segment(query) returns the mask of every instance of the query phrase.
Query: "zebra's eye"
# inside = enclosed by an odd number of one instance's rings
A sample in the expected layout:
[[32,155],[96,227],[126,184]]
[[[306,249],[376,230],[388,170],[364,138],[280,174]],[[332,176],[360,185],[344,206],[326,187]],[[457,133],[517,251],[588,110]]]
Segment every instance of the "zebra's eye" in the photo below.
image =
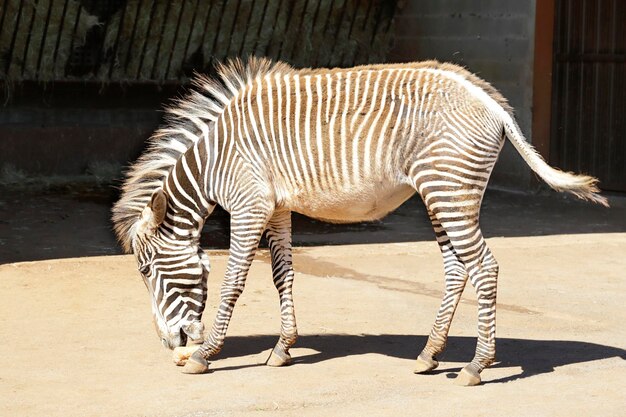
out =
[[139,268],[139,272],[143,275],[147,275],[150,271],[150,266],[151,265],[147,264],[145,265],[144,265]]

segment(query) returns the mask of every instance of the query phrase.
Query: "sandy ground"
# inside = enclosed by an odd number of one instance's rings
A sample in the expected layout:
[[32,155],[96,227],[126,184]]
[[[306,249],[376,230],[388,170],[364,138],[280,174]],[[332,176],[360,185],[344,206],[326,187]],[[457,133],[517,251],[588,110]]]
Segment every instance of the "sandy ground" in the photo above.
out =
[[[498,362],[484,373],[481,387],[456,387],[452,378],[472,356],[475,342],[476,306],[471,286],[466,292],[452,327],[447,351],[440,357],[440,368],[430,375],[413,375],[413,360],[423,346],[440,300],[442,285],[441,260],[435,242],[423,242],[301,248],[293,255],[296,269],[295,298],[300,337],[292,352],[295,364],[285,368],[272,368],[262,365],[278,337],[279,322],[278,298],[271,283],[267,252],[257,254],[245,292],[238,303],[223,352],[211,364],[211,374],[185,375],[171,363],[171,354],[161,346],[152,326],[148,295],[130,256],[93,257],[6,264],[0,267],[0,415],[5,416],[257,416],[362,416],[366,415],[525,416],[623,415],[626,402],[626,308],[626,233],[489,238],[490,245],[501,266],[498,300]],[[224,252],[211,252],[210,305],[203,320],[210,325],[216,306],[218,290],[226,260]]]

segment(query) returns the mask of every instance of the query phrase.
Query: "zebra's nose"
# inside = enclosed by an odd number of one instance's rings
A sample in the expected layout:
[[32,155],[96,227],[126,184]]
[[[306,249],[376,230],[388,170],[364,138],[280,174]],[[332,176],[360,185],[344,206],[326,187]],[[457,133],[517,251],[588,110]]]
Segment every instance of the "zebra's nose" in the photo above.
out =
[[165,348],[169,349],[173,349],[173,346],[172,348],[170,342],[167,338],[163,337],[162,336],[161,341],[162,343]]
[[187,339],[187,335],[181,330],[165,335],[161,333],[161,341],[164,347],[171,350],[177,347],[186,345]]

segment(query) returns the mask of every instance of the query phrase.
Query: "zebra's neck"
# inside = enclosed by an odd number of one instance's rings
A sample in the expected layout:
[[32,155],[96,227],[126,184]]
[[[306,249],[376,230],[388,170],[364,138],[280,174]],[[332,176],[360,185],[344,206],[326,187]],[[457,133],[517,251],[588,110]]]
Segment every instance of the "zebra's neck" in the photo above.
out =
[[198,241],[206,218],[213,210],[215,203],[209,196],[211,188],[207,182],[208,174],[212,169],[212,159],[207,151],[207,136],[205,139],[199,141],[187,150],[176,163],[164,183],[164,187],[169,199],[168,209],[164,225],[165,232],[178,242],[187,240]]

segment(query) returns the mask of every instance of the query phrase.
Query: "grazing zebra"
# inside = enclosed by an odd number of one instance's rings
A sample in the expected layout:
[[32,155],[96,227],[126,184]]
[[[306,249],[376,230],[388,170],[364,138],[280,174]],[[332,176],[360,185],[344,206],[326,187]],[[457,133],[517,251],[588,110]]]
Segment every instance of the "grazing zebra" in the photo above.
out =
[[458,66],[433,62],[363,66],[347,69],[294,69],[285,64],[252,58],[245,64],[237,59],[218,67],[219,78],[195,77],[194,90],[168,110],[169,121],[152,136],[148,151],[129,169],[120,200],[113,207],[113,222],[123,248],[135,254],[142,277],[151,295],[156,328],[165,345],[171,348],[184,344],[188,335],[197,339],[202,334],[200,320],[205,304],[209,262],[198,243],[204,221],[218,203],[231,214],[230,250],[218,311],[206,340],[188,360],[182,372],[201,373],[208,371],[208,359],[221,350],[233,308],[244,287],[246,277],[262,234],[267,230],[274,283],[279,293],[281,313],[281,335],[267,362],[271,366],[287,365],[297,333],[292,294],[291,211],[331,222],[350,222],[380,219],[417,192],[426,205],[443,257],[445,269],[445,293],[426,345],[417,358],[416,373],[437,368],[436,356],[443,351],[451,321],[468,278],[478,297],[478,339],[474,358],[457,376],[460,384],[478,385],[481,371],[495,360],[495,309],[498,266],[484,240],[479,225],[479,210],[490,173],[507,136],[530,167],[554,189],[606,205],[606,199],[597,194],[596,178],[578,176],[549,167],[523,137],[506,101],[491,85]]

